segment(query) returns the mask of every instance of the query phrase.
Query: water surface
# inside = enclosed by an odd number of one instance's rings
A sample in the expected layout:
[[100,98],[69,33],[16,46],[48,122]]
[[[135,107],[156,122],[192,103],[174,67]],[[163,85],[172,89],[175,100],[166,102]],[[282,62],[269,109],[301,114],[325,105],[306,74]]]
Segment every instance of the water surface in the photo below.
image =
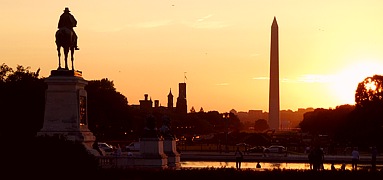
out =
[[[241,169],[267,170],[278,169],[285,169],[302,170],[306,170],[310,169],[310,165],[307,163],[284,163],[264,162],[260,162],[261,168],[256,168],[256,166],[257,162],[242,162],[241,165]],[[184,161],[180,163],[183,168],[220,168],[226,167],[227,168],[235,168],[236,166],[235,162],[226,162],[206,161]],[[326,170],[330,170],[331,168],[331,164],[327,163],[324,164],[324,169]],[[366,167],[370,167],[370,165],[368,164],[361,164],[357,167],[361,168]],[[351,164],[346,164],[346,170],[350,170],[352,169]],[[341,164],[334,164],[334,165],[336,169],[340,169],[341,168]],[[377,166],[378,168],[382,168],[383,167]]]

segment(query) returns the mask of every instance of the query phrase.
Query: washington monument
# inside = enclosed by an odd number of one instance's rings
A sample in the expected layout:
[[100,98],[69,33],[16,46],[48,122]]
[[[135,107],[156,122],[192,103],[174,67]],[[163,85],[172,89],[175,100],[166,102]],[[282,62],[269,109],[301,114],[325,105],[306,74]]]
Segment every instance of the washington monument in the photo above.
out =
[[269,120],[268,118],[270,129],[277,130],[279,130],[280,126],[280,110],[279,89],[279,54],[278,25],[276,20],[275,16],[271,27],[271,36],[270,57],[270,70],[269,91]]

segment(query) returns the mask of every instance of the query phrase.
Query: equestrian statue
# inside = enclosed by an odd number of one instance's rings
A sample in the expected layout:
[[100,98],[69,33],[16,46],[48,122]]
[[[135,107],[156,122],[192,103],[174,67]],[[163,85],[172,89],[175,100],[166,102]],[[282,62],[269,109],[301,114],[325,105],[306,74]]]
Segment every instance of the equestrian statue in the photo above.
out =
[[[74,51],[79,49],[77,45],[77,38],[78,38],[73,28],[77,26],[77,21],[71,13],[70,15],[70,11],[68,7],[66,7],[63,13],[60,17],[58,24],[58,30],[57,30],[55,35],[58,54],[59,65],[58,66],[58,70],[63,70],[61,69],[69,70],[68,66],[68,62],[67,62],[69,51],[71,52],[71,58],[72,70],[74,70]],[[61,47],[63,48],[65,65],[65,69],[61,67]]]

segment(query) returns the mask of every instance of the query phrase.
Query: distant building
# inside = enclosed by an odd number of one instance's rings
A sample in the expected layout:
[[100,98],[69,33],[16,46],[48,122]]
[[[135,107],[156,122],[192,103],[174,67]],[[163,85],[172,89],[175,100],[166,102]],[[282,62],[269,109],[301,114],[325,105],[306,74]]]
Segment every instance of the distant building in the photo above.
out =
[[145,99],[143,100],[138,101],[140,102],[140,109],[142,112],[151,113],[153,109],[152,106],[153,108],[153,103],[151,99],[149,101],[148,96],[148,94],[144,94]]
[[186,91],[186,83],[179,83],[179,95],[177,99],[176,106],[176,112],[180,114],[187,114],[187,108]]
[[[280,124],[280,129],[293,129],[298,127],[300,122],[303,120],[303,114],[309,112],[314,111],[314,108],[308,107],[310,108],[300,108],[296,111],[288,110],[281,110],[280,113],[280,117],[281,121]],[[247,124],[251,126],[253,125],[255,121],[262,119],[268,120],[269,116],[269,112],[264,112],[261,110],[248,110],[250,111],[246,112],[241,111],[237,113],[236,114],[238,118],[239,118],[241,122]]]
[[159,100],[154,100],[154,106],[155,108],[159,108],[160,106]]
[[162,107],[159,101],[160,100],[154,100],[154,108],[153,106],[153,102],[151,98],[149,100],[149,98],[148,94],[144,94],[144,100],[139,100],[140,105],[130,105],[134,108],[139,108],[141,112],[146,113],[148,113],[159,112],[168,114],[169,113],[187,114],[187,110],[186,89],[186,83],[179,83],[179,95],[177,99],[176,106],[177,107],[174,107],[173,96],[171,89],[170,90],[168,96],[168,98],[167,107]]
[[170,91],[168,95],[168,102],[167,106],[169,110],[172,110],[173,108],[173,96],[170,88]]

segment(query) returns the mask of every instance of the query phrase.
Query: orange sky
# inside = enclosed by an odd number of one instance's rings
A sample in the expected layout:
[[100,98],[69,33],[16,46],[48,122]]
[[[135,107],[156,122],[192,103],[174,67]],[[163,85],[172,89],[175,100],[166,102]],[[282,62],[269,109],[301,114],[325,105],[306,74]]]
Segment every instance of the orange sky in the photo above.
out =
[[279,24],[280,100],[281,109],[297,110],[297,108],[318,107],[328,108],[344,104],[354,104],[354,95],[358,83],[368,76],[383,72],[383,23],[381,23],[383,0],[321,0],[237,0],[142,0],[138,1],[122,0],[103,1],[97,0],[65,1],[34,0],[30,1],[1,0],[0,21],[3,25],[0,31],[0,61],[15,69],[17,64],[31,67],[32,72],[41,67],[40,76],[49,77],[50,71],[59,67],[54,35],[59,17],[65,7],[69,7],[79,23],[75,30],[79,37],[78,43],[81,50],[75,52],[75,69],[83,71],[83,77],[87,80],[98,80],[102,78],[113,80],[117,90],[126,96],[130,104],[138,104],[146,93],[154,100],[158,99],[161,105],[166,106],[168,93],[171,87],[175,100],[178,95],[178,83],[183,82],[186,73],[188,109],[194,106],[198,111],[202,106],[205,111],[216,110],[224,112],[234,109],[238,111],[247,111],[254,108],[268,111],[268,91],[270,34],[271,22],[275,15]]

